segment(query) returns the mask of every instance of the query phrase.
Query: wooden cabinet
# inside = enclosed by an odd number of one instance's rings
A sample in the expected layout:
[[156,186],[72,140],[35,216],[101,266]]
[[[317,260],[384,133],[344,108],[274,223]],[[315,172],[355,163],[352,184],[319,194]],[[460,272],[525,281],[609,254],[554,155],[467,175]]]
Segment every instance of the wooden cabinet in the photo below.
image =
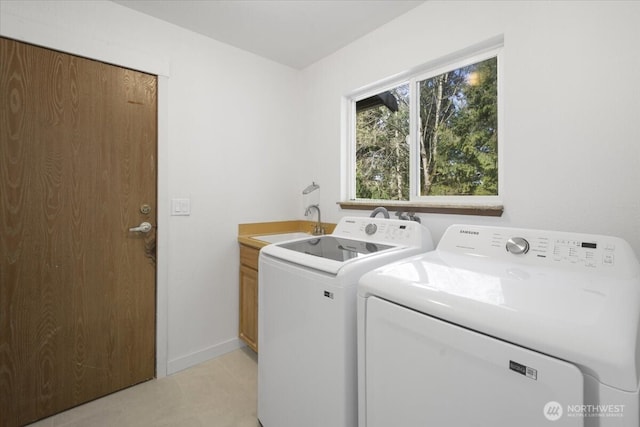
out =
[[251,348],[257,352],[258,350],[258,262],[259,250],[245,245],[240,245],[240,287],[239,291],[240,295],[240,306],[239,337]]

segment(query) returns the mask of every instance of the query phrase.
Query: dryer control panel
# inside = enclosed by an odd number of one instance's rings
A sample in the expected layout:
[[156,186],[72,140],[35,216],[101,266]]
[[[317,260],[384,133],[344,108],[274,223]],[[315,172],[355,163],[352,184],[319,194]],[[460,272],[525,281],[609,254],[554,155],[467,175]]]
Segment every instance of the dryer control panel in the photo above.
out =
[[437,249],[455,253],[503,259],[510,262],[519,262],[532,265],[543,265],[595,270],[617,271],[621,273],[640,274],[640,268],[633,250],[627,242],[619,238],[608,236],[503,227],[495,227],[464,225],[453,225],[446,231]]

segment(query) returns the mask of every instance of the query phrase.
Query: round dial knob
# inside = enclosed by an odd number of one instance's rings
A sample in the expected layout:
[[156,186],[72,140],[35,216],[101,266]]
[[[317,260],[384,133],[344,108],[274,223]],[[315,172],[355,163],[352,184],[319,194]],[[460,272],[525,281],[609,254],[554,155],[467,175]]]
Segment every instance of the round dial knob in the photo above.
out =
[[523,238],[519,237],[513,237],[508,240],[506,244],[506,250],[511,253],[516,255],[525,254],[529,251],[529,244],[527,240]]
[[365,233],[368,235],[373,235],[377,230],[377,225],[373,223],[369,223],[371,224],[366,225],[365,229]]

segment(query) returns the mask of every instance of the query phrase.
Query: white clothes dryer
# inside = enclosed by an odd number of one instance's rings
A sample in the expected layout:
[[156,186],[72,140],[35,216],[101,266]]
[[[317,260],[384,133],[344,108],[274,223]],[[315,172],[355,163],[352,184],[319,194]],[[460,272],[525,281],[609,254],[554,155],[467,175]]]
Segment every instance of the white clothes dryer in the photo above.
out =
[[261,250],[259,258],[259,308],[258,419],[264,427],[357,427],[356,289],[359,278],[366,272],[393,261],[434,249],[430,232],[417,222],[378,218],[346,217],[340,220],[333,234],[308,238],[266,246]]
[[358,288],[359,427],[417,426],[482,427],[539,427],[550,426],[635,427],[640,426],[640,267],[631,247],[622,239],[604,236],[509,228],[456,225],[447,229],[436,250],[382,267],[363,276]]

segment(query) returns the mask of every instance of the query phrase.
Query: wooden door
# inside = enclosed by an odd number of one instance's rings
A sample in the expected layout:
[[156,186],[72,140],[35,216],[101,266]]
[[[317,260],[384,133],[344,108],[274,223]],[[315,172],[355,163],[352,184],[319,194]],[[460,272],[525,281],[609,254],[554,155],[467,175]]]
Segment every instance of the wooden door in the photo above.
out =
[[[157,77],[1,38],[0,42],[0,426],[22,425],[151,378],[155,376],[155,229],[147,234],[128,231],[143,221],[156,225],[156,205]],[[150,213],[142,213],[141,205],[148,205]]]

